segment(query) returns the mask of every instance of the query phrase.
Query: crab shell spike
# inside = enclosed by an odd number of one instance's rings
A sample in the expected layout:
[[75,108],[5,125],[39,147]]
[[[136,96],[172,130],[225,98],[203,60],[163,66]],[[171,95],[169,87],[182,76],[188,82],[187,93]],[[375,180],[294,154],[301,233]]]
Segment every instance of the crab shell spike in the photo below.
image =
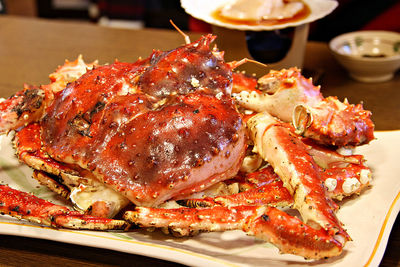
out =
[[225,52],[223,51],[219,51],[217,47],[218,46],[214,46],[214,48],[212,50],[212,54],[219,60],[224,60],[224,56]]

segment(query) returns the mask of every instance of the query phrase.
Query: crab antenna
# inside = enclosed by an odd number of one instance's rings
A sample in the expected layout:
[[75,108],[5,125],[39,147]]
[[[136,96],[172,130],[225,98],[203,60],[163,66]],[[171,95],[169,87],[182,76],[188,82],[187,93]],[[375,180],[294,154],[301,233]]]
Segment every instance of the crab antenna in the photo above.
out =
[[230,69],[234,69],[248,62],[250,62],[255,63],[264,67],[267,67],[267,65],[258,61],[246,58],[244,58],[239,61],[234,61],[226,63],[232,68]]
[[170,22],[175,29],[183,36],[186,44],[192,43],[191,42],[189,36],[187,35],[181,30],[176,26],[172,20],[170,20]]

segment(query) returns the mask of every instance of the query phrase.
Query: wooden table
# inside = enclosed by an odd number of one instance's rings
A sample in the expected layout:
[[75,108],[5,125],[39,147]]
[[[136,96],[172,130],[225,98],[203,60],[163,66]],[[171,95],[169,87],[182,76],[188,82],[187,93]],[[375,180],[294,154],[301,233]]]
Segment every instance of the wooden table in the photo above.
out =
[[[183,38],[174,31],[149,29],[137,31],[105,28],[92,25],[27,19],[14,17],[0,16],[0,96],[7,97],[21,88],[24,82],[37,85],[47,83],[49,74],[66,59],[74,60],[81,53],[86,61],[92,61],[98,59],[101,64],[111,62],[116,58],[122,61],[134,61],[140,56],[146,56],[150,54],[153,48],[164,50],[172,49],[184,43]],[[347,97],[352,104],[364,101],[364,108],[372,110],[377,130],[400,129],[400,74],[389,82],[376,84],[364,84],[351,80],[340,66],[334,61],[329,52],[327,44],[312,42],[307,44],[304,68],[316,70],[323,74],[321,81],[323,95],[336,95],[341,99]],[[71,265],[83,264],[88,266],[137,265],[157,264],[159,266],[171,266],[176,264],[155,259],[107,250],[67,244],[44,240],[2,235],[0,239],[0,265],[13,266]],[[392,231],[386,252],[381,263],[382,266],[400,266],[400,217],[399,215]],[[194,34],[193,39],[200,35]]]

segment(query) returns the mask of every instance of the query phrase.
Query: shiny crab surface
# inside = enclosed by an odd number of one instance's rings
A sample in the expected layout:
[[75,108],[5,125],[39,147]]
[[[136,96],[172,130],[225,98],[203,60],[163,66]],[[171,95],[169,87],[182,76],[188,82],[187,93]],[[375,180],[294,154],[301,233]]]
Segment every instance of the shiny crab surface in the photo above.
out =
[[[352,240],[335,213],[340,205],[335,200],[361,193],[370,183],[371,173],[362,155],[353,155],[352,150],[355,146],[366,144],[373,139],[373,125],[370,112],[363,109],[361,104],[353,105],[333,97],[324,98],[318,89],[295,68],[273,71],[258,79],[231,71],[244,61],[226,63],[217,48],[209,49],[216,36],[206,35],[196,41],[166,52],[156,50],[147,58],[131,63],[117,62],[101,66],[96,62],[87,64],[80,57],[59,67],[50,77],[51,83],[38,87],[25,85],[23,90],[0,103],[0,129],[2,133],[15,132],[14,145],[18,159],[34,169],[33,177],[73,203],[76,211],[37,198],[31,194],[20,192],[5,185],[0,186],[0,212],[48,226],[95,230],[128,229],[132,224],[145,228],[159,228],[176,236],[192,235],[204,231],[224,231],[238,229],[274,244],[283,253],[290,253],[313,259],[336,256],[341,253],[346,242]],[[299,216],[288,215],[287,209],[297,209]]]

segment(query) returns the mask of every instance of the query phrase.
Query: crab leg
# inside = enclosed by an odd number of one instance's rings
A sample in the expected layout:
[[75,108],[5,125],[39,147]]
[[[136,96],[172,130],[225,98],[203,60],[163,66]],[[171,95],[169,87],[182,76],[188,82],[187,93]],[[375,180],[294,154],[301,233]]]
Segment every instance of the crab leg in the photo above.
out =
[[341,152],[339,154],[338,150],[334,150],[330,147],[323,146],[316,143],[313,140],[305,138],[300,139],[307,147],[308,153],[312,156],[314,160],[320,167],[325,169],[330,168],[335,166],[338,167],[345,167],[349,164],[353,164],[362,165],[365,158],[361,155],[354,155],[352,148],[343,148],[345,147],[340,148]]
[[74,229],[103,230],[120,229],[124,229],[128,227],[128,224],[124,221],[120,220],[116,220],[86,215],[76,211],[70,211],[67,207],[56,205],[48,201],[39,198],[31,194],[13,189],[5,185],[0,185],[0,212],[14,217],[49,226],[56,227],[60,227]]
[[257,237],[272,243],[280,249],[281,253],[290,253],[313,259],[336,256],[342,251],[342,244],[336,240],[323,229],[315,229],[303,223],[298,219],[289,215],[282,211],[276,208],[264,206],[242,206],[232,207],[214,206],[216,207],[201,209],[184,208],[172,209],[160,209],[143,207],[139,207],[132,211],[126,212],[124,218],[143,227],[149,227],[166,228],[178,232],[182,235],[188,235],[202,231],[215,231],[242,230],[249,234]]
[[364,157],[361,155],[343,155],[329,148],[317,144],[309,139],[302,138],[302,140],[308,147],[308,152],[313,158],[315,162],[319,167],[322,181],[327,189],[328,196],[333,199],[341,200],[345,197],[355,194],[359,194],[364,188],[368,187],[372,178],[372,172],[368,167],[364,165]]
[[214,198],[209,197],[201,199],[193,199],[179,200],[178,203],[182,205],[194,208],[199,207],[211,207],[217,205],[227,206],[250,205],[265,205],[285,207],[289,206],[293,204],[293,199],[288,190],[285,188],[283,188],[282,181],[278,180],[269,184],[265,185],[232,195],[221,196]]
[[293,198],[285,187],[277,174],[273,170],[271,166],[267,166],[253,173],[246,174],[245,176],[238,175],[238,176],[225,182],[235,183],[236,182],[239,184],[240,192],[235,194],[226,195],[214,197],[208,197],[200,199],[192,199],[178,200],[178,204],[192,208],[201,207],[211,207],[217,205],[228,206],[251,205],[264,205],[286,207],[293,205]]
[[339,146],[350,145],[359,145],[367,143],[374,139],[373,133],[374,129],[374,125],[370,118],[371,112],[363,109],[362,104],[354,105],[350,105],[346,99],[343,103],[335,97],[331,97],[323,98],[319,86],[314,86],[311,79],[306,79],[296,67],[279,71],[272,71],[258,80],[258,86],[254,86],[255,78],[244,77],[244,75],[236,74],[233,86],[233,96],[238,104],[244,108],[257,112],[267,112],[285,122],[292,122],[296,129],[296,133],[315,140],[323,144]]
[[345,167],[334,167],[322,170],[321,171],[321,177],[324,184],[327,189],[327,195],[334,199],[341,200],[345,197],[355,194],[359,194],[365,188],[369,186],[371,179],[371,172],[369,168],[363,165],[354,164],[350,164]]
[[274,171],[280,176],[284,183],[284,186],[290,191],[294,198],[294,207],[298,209],[303,218],[307,222],[314,222],[327,231],[332,235],[337,235],[337,239],[344,242],[350,238],[339,222],[334,213],[336,206],[332,200],[327,196],[326,191],[322,183],[318,166],[313,159],[307,152],[307,146],[292,132],[288,126],[278,121],[266,112],[255,115],[247,122],[256,151],[274,167]]

